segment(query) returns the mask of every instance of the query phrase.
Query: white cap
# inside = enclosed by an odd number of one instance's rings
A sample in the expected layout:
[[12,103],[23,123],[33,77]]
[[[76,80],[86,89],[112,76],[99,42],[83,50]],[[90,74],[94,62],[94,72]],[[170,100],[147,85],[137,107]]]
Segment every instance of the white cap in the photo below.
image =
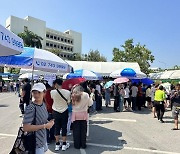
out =
[[36,91],[35,90],[40,92],[44,92],[42,91],[46,90],[46,88],[44,84],[42,83],[37,83],[33,85],[32,90],[32,91]]

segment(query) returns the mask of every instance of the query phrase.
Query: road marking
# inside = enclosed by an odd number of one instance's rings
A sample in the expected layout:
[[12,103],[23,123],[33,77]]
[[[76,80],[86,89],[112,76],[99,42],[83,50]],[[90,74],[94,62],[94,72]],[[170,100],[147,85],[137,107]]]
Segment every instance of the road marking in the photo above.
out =
[[105,120],[116,121],[129,122],[138,122],[136,120],[132,119],[122,119],[108,118],[95,117],[93,118],[89,118],[92,120]]
[[97,144],[91,143],[87,143],[87,145],[93,146],[106,148],[121,149],[135,151],[140,151],[154,153],[169,154],[180,154],[180,153],[173,152],[163,151],[157,150],[145,149],[141,148],[127,147],[119,146],[109,145]]
[[0,136],[12,137],[16,137],[17,135],[12,134],[8,134],[0,133]]
[[[87,143],[87,145],[98,147],[105,148],[111,148],[119,150],[123,149],[124,150],[136,151],[140,151],[152,153],[168,154],[180,154],[180,153],[175,152],[163,151],[159,150],[155,150],[140,148],[121,146],[108,145],[100,144],[91,143]],[[18,135],[10,134],[6,134],[0,133],[0,136],[15,137]],[[81,154],[86,154],[86,151],[84,149],[80,149]],[[73,141],[69,141],[67,142],[73,143]]]
[[86,153],[85,149],[80,149],[81,154],[86,154]]

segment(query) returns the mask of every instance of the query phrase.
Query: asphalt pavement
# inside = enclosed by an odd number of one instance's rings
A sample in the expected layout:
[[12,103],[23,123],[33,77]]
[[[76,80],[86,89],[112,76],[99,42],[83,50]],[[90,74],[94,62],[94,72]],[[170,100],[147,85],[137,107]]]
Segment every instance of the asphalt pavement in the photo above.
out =
[[[47,154],[59,153],[68,154],[107,154],[111,153],[120,154],[148,154],[152,153],[154,154],[158,153],[165,154],[180,154],[180,130],[174,131],[170,130],[175,126],[173,120],[171,116],[171,112],[169,109],[165,114],[164,119],[165,123],[161,123],[156,119],[154,119],[151,112],[146,108],[142,108],[142,111],[132,112],[114,112],[112,106],[107,108],[103,105],[103,110],[95,114],[90,114],[90,133],[87,139],[87,148],[78,150],[73,148],[73,140],[72,136],[68,136],[68,140],[71,144],[70,148],[66,151],[54,152],[54,143],[50,143]],[[19,99],[14,93],[0,93],[0,154],[8,154],[12,147],[15,140],[18,129],[23,119],[19,117],[20,111],[18,107]]]

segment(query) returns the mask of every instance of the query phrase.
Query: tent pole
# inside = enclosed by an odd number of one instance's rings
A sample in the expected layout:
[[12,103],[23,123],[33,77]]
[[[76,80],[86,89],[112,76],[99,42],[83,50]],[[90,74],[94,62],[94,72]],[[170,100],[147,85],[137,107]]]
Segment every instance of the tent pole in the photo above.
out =
[[32,87],[34,84],[34,77],[33,79],[34,75],[34,65],[32,65],[32,82],[31,80]]

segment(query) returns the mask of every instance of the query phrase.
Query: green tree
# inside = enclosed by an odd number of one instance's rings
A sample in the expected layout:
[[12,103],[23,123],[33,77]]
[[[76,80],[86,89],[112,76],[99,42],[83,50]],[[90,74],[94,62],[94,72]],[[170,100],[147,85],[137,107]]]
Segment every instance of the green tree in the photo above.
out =
[[105,56],[104,58],[104,56],[100,54],[99,50],[95,50],[94,52],[94,50],[90,50],[89,53],[84,55],[84,60],[88,61],[101,62],[106,62],[107,60]]
[[180,68],[180,66],[176,65],[172,68],[175,70],[179,70]]
[[50,49],[46,49],[49,51],[53,53],[58,56],[60,56],[60,55],[62,52],[63,51],[58,49],[52,48]]
[[150,50],[146,48],[146,46],[139,43],[136,45],[133,44],[133,39],[127,39],[129,40],[125,41],[125,44],[121,46],[123,49],[124,50],[117,49],[119,48],[114,48],[113,51],[113,57],[112,61],[119,62],[137,62],[139,65],[141,69],[141,71],[147,74],[149,73],[150,62],[151,64],[155,59]]
[[44,39],[31,31],[27,30],[26,30],[23,32],[18,34],[18,36],[22,38],[24,42],[24,46],[29,47],[33,47],[42,48],[42,45],[41,40],[42,40]]

